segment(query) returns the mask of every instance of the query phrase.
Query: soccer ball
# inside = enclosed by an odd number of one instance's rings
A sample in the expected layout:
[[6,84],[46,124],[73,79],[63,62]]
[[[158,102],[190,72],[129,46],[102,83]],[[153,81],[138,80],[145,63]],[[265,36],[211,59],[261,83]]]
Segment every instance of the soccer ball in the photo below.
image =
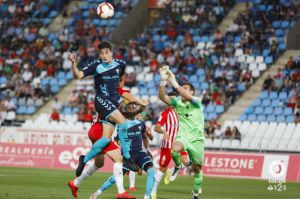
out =
[[111,18],[114,14],[114,7],[109,3],[102,3],[98,5],[97,9],[97,13],[99,17],[103,19],[107,19]]

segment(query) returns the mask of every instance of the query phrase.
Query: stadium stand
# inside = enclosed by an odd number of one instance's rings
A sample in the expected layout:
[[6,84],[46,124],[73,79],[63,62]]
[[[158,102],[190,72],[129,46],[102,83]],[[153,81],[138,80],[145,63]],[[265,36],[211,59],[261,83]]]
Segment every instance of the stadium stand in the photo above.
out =
[[40,107],[54,94],[58,92],[60,87],[65,85],[68,80],[72,78],[71,73],[62,69],[61,64],[64,60],[61,56],[61,52],[67,51],[66,47],[56,40],[52,40],[52,36],[48,31],[47,27],[69,1],[43,1],[39,3],[35,1],[0,1],[1,13],[1,43],[0,62],[1,68],[0,75],[1,93],[0,91],[1,103],[1,120],[13,121],[17,114],[26,114],[31,115]]
[[[205,143],[207,148],[214,149],[220,148],[223,150],[237,150],[258,151],[262,152],[267,151],[295,152],[300,152],[299,142],[300,140],[300,124],[280,122],[266,122],[234,121],[226,121],[223,126],[221,130],[222,133],[220,137],[214,139],[210,138],[206,139]],[[232,128],[237,127],[240,131],[242,138],[240,142],[238,139],[226,139],[224,133],[225,135],[226,128]]]
[[300,88],[299,81],[300,83],[300,76],[299,72],[300,60],[299,62],[300,57],[295,57],[294,59],[291,57],[284,67],[279,68],[277,74],[273,77],[269,76],[264,82],[260,96],[252,102],[252,105],[248,107],[246,111],[240,116],[240,121],[245,121],[274,122],[299,122],[299,118],[300,102],[299,98]]

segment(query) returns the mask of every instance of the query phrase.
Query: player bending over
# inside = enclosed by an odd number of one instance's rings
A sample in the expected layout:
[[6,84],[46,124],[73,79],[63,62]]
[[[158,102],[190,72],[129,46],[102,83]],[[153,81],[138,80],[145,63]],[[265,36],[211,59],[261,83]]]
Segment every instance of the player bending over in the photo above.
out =
[[[130,152],[131,156],[140,169],[144,170],[147,174],[146,191],[143,199],[150,199],[150,195],[154,184],[155,171],[153,167],[152,157],[151,153],[149,149],[149,145],[147,136],[145,122],[135,119],[135,117],[138,113],[142,111],[143,107],[135,103],[130,103],[123,106],[122,111],[121,111],[124,116],[125,114],[127,119],[132,119],[128,121],[133,125],[128,129],[128,135],[130,146]],[[101,195],[105,190],[112,186],[115,182],[115,175],[109,177],[105,183],[95,192],[91,195],[90,199],[94,199]],[[123,174],[127,173],[130,170],[124,162],[123,169]],[[147,151],[143,150],[143,143]],[[119,140],[118,134],[115,140]]]
[[[165,172],[166,174],[164,180],[165,184],[169,184],[170,178],[170,171],[167,169],[169,164],[171,160],[171,156],[172,156],[176,155],[175,161],[177,160],[178,162],[177,155],[177,153],[171,152],[172,145],[179,128],[179,121],[178,116],[174,109],[171,105],[168,105],[168,108],[162,112],[162,113],[157,122],[154,129],[157,133],[163,134],[163,139],[161,143],[161,149],[159,163],[159,168],[156,173],[155,178],[155,184],[152,191],[151,195],[152,199],[156,199],[157,189],[164,174]],[[181,160],[184,164],[188,166],[191,164],[189,159],[188,156],[187,152],[181,152]],[[178,95],[174,92],[171,92],[167,94],[170,97],[175,97]],[[179,160],[179,164],[181,165],[180,158]]]
[[[189,83],[185,83],[180,86],[177,82],[174,74],[170,71],[168,66],[165,66],[160,69],[161,81],[162,81],[159,88],[159,98],[166,103],[173,106],[178,114],[180,124],[180,128],[177,134],[174,142],[172,148],[173,151],[178,152],[187,151],[191,160],[193,164],[194,176],[194,182],[193,195],[194,199],[198,199],[199,192],[202,188],[203,175],[202,174],[202,167],[204,155],[204,121],[203,108],[200,100],[194,97],[195,91],[194,86]],[[166,93],[166,86],[168,82],[174,87],[181,97],[182,98],[174,97],[169,97]]]
[[117,60],[113,59],[112,46],[109,42],[104,41],[99,44],[99,57],[90,63],[86,67],[81,70],[78,69],[75,55],[70,53],[69,58],[72,63],[72,70],[75,78],[80,79],[92,75],[94,79],[95,89],[96,93],[95,98],[95,110],[100,114],[103,125],[103,137],[95,142],[88,154],[86,156],[80,155],[78,167],[76,171],[76,176],[80,176],[87,162],[98,154],[102,152],[105,147],[109,144],[116,125],[118,125],[118,132],[122,149],[123,149],[123,162],[126,162],[133,172],[138,170],[138,168],[130,157],[127,129],[131,127],[130,124],[118,109],[118,103],[121,97],[118,92],[118,88],[123,86],[125,69],[126,66],[124,60]]

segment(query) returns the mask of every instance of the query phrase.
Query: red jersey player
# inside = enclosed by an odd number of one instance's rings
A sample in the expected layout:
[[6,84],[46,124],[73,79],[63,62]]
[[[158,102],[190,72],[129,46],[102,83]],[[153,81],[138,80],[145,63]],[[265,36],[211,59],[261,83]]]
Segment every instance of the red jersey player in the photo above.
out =
[[[165,184],[169,184],[170,172],[171,171],[167,170],[167,169],[172,157],[172,154],[171,149],[176,135],[179,129],[179,121],[177,113],[175,111],[172,106],[168,106],[161,115],[158,121],[155,126],[154,130],[159,133],[163,135],[163,139],[161,143],[161,150],[159,162],[159,169],[156,173],[155,178],[155,184],[152,191],[151,198],[156,199],[156,196],[157,188],[161,180],[164,173],[166,173],[165,180]],[[190,161],[187,152],[182,152],[181,155],[181,160],[184,165],[189,165]],[[172,92],[167,95],[170,96],[176,97],[176,92]]]

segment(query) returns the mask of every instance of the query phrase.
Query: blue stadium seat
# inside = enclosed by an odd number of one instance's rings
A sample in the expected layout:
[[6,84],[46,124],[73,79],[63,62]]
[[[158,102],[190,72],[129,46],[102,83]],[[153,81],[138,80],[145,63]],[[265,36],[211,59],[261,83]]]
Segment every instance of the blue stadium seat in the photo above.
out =
[[289,123],[296,121],[294,119],[294,116],[287,116],[286,118],[286,122],[290,122]]
[[244,121],[248,120],[247,119],[247,115],[246,114],[242,114],[241,116],[240,114],[239,120]]
[[66,73],[66,77],[68,81],[69,80],[73,79],[73,75],[71,71],[70,71]]
[[210,113],[208,117],[210,121],[211,120],[216,119],[217,118],[217,114],[215,113]]
[[267,117],[267,121],[270,122],[274,122],[276,119],[274,115],[268,115]]
[[246,109],[245,113],[249,115],[249,114],[253,114],[254,112],[254,106],[250,106]]
[[52,85],[50,88],[51,92],[53,93],[57,93],[59,90],[59,86],[57,85]]
[[30,114],[30,115],[34,113],[36,109],[35,110],[35,106],[28,106],[26,110],[26,114]]
[[17,114],[25,114],[26,112],[26,107],[24,104],[23,106],[19,106],[16,111]]
[[268,99],[264,99],[262,103],[262,106],[267,107],[271,105],[271,101]]
[[224,106],[220,105],[216,106],[216,110],[215,108],[216,113],[218,113],[219,114],[224,112]]
[[251,121],[256,121],[256,115],[255,114],[251,114],[249,115],[248,116],[248,120]]
[[193,83],[198,81],[198,76],[196,75],[191,75],[189,79],[189,82],[193,82]]
[[199,76],[204,76],[204,72],[205,73],[203,68],[198,68],[196,74]]
[[280,100],[286,100],[287,98],[287,93],[285,92],[280,92],[278,98]]
[[287,48],[286,47],[285,43],[280,43],[278,47],[279,51],[283,51]]
[[215,106],[211,104],[209,104],[206,109],[207,110],[205,111],[210,113],[215,111]]
[[263,49],[263,56],[266,57],[270,54],[270,50],[268,49]]
[[284,115],[289,116],[287,115],[292,115],[293,113],[293,109],[291,108],[285,108],[284,111]]
[[65,86],[67,83],[66,79],[62,78],[60,80],[59,78],[58,84],[60,87]]
[[261,99],[266,99],[270,96],[269,95],[268,91],[263,91],[260,96]]
[[73,107],[71,110],[72,114],[76,114],[79,110],[79,108],[77,107]]
[[271,103],[272,107],[278,107],[280,103],[280,101],[276,99],[272,100],[272,105]]
[[157,95],[157,91],[158,92],[155,87],[151,87],[153,88],[149,89],[148,94],[151,95]]
[[63,112],[63,114],[67,115],[71,115],[72,114],[72,110],[71,107],[64,107]]
[[281,28],[285,29],[289,28],[290,23],[288,22],[290,21],[282,21],[280,27],[281,25]]
[[278,92],[271,92],[269,96],[269,99],[277,99],[278,98],[277,93]]
[[263,111],[263,107],[259,107],[261,106],[257,107],[256,106],[254,113],[258,115],[263,113],[264,109]]
[[255,106],[253,107],[258,106],[261,104],[261,100],[260,99],[256,99],[252,102],[251,106]]
[[278,115],[277,118],[277,122],[285,122],[286,120],[285,116],[283,115]]
[[201,38],[201,42],[205,42],[205,43],[209,41],[209,38],[206,36],[202,36]]
[[281,107],[277,107],[276,109],[275,107],[274,113],[275,115],[279,115],[283,114],[283,109]]
[[201,37],[199,35],[195,35],[194,37],[193,35],[193,39],[194,43],[197,43],[201,41]]
[[280,21],[273,21],[272,23],[272,27],[276,29],[280,27]]
[[276,29],[275,33],[276,37],[280,37],[284,36],[284,33],[282,29]]
[[272,56],[269,56],[265,57],[265,63],[268,64],[268,65],[273,63],[273,57]]
[[208,83],[204,82],[202,83],[201,84],[201,90],[206,90],[208,87]]
[[241,92],[245,91],[245,84],[243,83],[238,83],[238,90]]
[[271,107],[266,107],[264,111],[264,114],[269,115],[273,114],[273,108]]
[[266,116],[262,114],[257,116],[257,121],[261,122],[266,121]]

